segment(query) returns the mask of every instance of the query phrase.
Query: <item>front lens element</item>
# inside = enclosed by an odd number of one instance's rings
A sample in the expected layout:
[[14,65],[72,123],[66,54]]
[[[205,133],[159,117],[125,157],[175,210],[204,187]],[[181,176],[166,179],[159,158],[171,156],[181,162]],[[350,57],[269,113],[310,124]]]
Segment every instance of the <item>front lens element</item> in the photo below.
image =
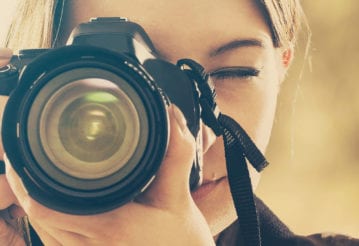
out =
[[[59,124],[54,131],[58,130],[62,144],[69,153],[80,160],[88,162],[97,162],[105,160],[111,157],[123,143],[127,128],[127,124],[133,124],[129,116],[126,120],[123,114],[121,108],[120,100],[109,93],[105,92],[91,92],[70,103],[61,114]],[[110,100],[102,101],[98,101],[102,97],[106,97]]]
[[53,164],[58,168],[69,175],[84,179],[96,179],[108,176],[125,166],[135,151],[139,141],[140,131],[140,122],[138,114],[133,103],[126,93],[110,81],[104,79],[92,78],[85,79],[74,81],[61,88],[52,95],[47,102],[42,112],[40,119],[40,139],[42,147],[44,151]]

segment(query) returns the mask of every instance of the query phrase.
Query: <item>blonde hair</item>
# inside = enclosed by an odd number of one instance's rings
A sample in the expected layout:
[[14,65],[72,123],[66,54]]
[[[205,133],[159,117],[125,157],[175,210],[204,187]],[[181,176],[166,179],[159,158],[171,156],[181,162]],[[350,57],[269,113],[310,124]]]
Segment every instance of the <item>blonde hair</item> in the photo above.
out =
[[5,45],[15,51],[20,49],[41,48],[47,48],[51,47],[53,36],[54,20],[55,10],[59,1],[55,0],[19,0],[16,12],[8,33]]
[[[9,31],[6,42],[6,46],[15,50],[33,48],[51,48],[58,30],[61,16],[58,10],[62,11],[65,0],[19,0],[19,4],[16,14]],[[271,29],[274,47],[292,47],[295,45],[298,33],[302,23],[306,23],[301,5],[300,0],[255,0],[262,11]]]
[[259,3],[265,9],[264,14],[271,29],[273,38],[273,42],[275,47],[288,47],[292,46],[296,43],[298,34],[302,26],[304,24],[308,32],[309,28],[301,5],[300,0],[260,0]]

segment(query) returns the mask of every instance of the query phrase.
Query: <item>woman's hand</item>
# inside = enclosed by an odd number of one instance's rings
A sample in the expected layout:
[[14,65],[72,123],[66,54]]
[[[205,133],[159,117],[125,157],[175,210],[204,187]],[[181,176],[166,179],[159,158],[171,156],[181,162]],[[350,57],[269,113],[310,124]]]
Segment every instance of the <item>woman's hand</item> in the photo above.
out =
[[[19,205],[15,196],[10,188],[5,176],[1,171],[0,176],[0,240],[0,245],[6,245],[19,246],[26,245],[21,233],[18,230],[16,223],[16,219],[25,215],[23,211],[18,205]],[[5,48],[0,48],[0,69],[8,64],[12,55],[12,50]],[[8,97],[0,96],[0,120]],[[3,150],[2,145],[0,140],[0,161],[3,155]],[[0,169],[4,170],[3,164],[1,161],[0,165]]]
[[[9,63],[13,53],[11,49],[5,48],[0,48],[0,70],[1,72],[1,68],[5,67]],[[0,96],[0,128],[2,124],[1,123],[3,112],[5,108],[6,103],[8,98],[7,96]],[[1,133],[0,136],[0,159],[1,161],[4,153],[1,138]],[[1,80],[0,78],[0,82],[1,84]]]
[[215,245],[206,221],[192,199],[189,187],[189,178],[195,150],[193,137],[187,128],[185,119],[179,109],[174,106],[168,108],[170,120],[170,136],[169,147],[165,158],[155,179],[147,190],[134,201],[116,209],[106,213],[88,216],[81,216],[65,214],[51,210],[41,205],[29,197],[20,179],[5,158],[7,179],[18,200],[28,216],[32,225],[46,245],[182,245]]
[[13,53],[11,49],[5,48],[0,48],[0,68],[6,66],[9,62],[11,58]]
[[25,245],[25,240],[24,242],[23,234],[18,226],[17,219],[25,215],[22,209],[18,205],[18,203],[7,182],[5,175],[1,174],[0,177],[0,192],[1,196],[0,203],[0,245],[22,246]]

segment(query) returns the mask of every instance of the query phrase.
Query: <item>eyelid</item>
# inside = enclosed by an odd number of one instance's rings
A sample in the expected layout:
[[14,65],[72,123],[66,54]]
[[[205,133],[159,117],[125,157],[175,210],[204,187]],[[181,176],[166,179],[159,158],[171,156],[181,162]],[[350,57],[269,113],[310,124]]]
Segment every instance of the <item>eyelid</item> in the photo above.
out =
[[252,76],[258,76],[260,72],[260,69],[252,67],[244,66],[232,66],[228,67],[224,67],[217,69],[214,70],[207,73],[211,76],[215,76],[218,74],[225,72],[241,72],[249,74]]

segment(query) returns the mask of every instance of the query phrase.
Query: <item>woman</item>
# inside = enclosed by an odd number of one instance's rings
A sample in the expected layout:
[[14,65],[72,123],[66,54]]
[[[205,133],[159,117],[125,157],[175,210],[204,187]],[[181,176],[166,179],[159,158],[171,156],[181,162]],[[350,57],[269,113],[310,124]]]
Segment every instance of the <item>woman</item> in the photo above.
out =
[[[248,133],[261,151],[265,152],[270,136],[279,88],[293,57],[293,50],[302,15],[299,1],[293,0],[272,1],[238,0],[211,1],[203,0],[166,1],[162,0],[151,1],[109,0],[99,2],[95,0],[69,0],[65,2],[62,21],[56,20],[53,27],[53,13],[61,14],[57,5],[61,5],[61,1],[29,1],[22,1],[22,13],[15,23],[9,37],[8,45],[11,49],[49,47],[55,42],[57,47],[64,45],[72,29],[80,23],[88,21],[92,17],[102,17],[123,16],[141,25],[149,35],[156,48],[168,61],[173,63],[182,58],[191,58],[203,65],[214,81],[217,94],[217,102],[221,111],[235,119]],[[2,196],[0,206],[3,211],[0,239],[1,244],[22,245],[23,241],[13,229],[9,217],[16,218],[25,213],[30,220],[31,224],[45,245],[213,245],[236,245],[236,222],[237,218],[228,184],[222,138],[218,137],[207,127],[203,125],[203,184],[198,190],[191,192],[187,184],[194,154],[194,139],[187,129],[185,119],[178,108],[173,105],[168,108],[171,134],[167,154],[155,179],[150,186],[137,200],[106,213],[90,216],[79,216],[64,214],[51,210],[37,203],[29,197],[20,180],[5,157],[6,167],[6,176],[1,174],[0,187]],[[319,236],[307,238],[295,236],[283,225],[258,201],[258,205],[264,212],[261,216],[263,226],[262,235],[264,245],[323,245],[329,242]],[[249,166],[253,190],[258,185],[259,173]],[[10,50],[4,49],[0,56],[2,65],[6,65],[11,55]],[[240,72],[243,67],[248,68],[252,73]],[[2,109],[5,103],[3,99]]]

